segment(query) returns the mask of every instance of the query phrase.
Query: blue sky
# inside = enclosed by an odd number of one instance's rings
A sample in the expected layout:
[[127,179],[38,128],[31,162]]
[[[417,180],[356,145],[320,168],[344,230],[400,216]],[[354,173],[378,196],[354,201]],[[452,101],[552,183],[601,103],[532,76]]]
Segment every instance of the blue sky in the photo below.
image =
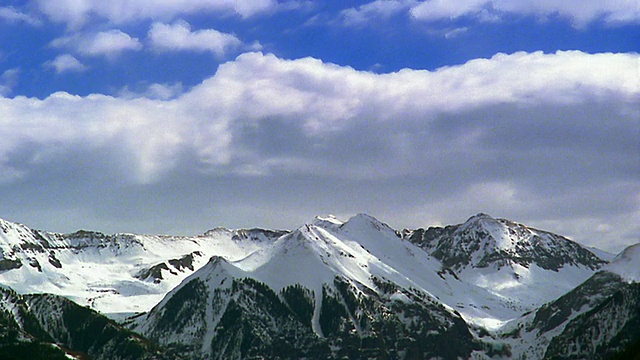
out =
[[345,217],[364,211],[397,228],[457,223],[480,211],[563,234],[583,243],[616,252],[640,239],[640,5],[635,1],[608,1],[392,0],[327,2],[295,0],[207,0],[157,1],[42,0],[0,2],[0,217],[49,230],[68,232],[82,227],[111,232],[196,234],[216,226],[292,228],[326,212]]

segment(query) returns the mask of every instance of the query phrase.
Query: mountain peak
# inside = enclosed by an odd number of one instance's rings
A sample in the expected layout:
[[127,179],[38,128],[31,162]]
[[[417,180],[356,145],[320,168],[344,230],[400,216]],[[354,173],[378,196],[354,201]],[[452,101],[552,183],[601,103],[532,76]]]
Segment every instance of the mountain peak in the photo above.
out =
[[379,231],[395,233],[395,231],[391,227],[372,216],[364,213],[360,213],[347,220],[341,227],[346,230],[353,230],[357,229],[361,230],[372,229]]
[[223,227],[215,227],[215,228],[207,230],[203,235],[204,236],[216,236],[230,234],[234,231]]
[[330,214],[326,216],[316,216],[311,224],[322,228],[330,229],[334,229],[339,227],[343,225],[344,223],[335,216],[331,214]]
[[465,223],[469,223],[476,222],[482,220],[495,220],[492,216],[482,212],[480,212],[470,217]]
[[208,265],[214,267],[216,267],[220,265],[221,264],[228,263],[228,262],[224,257],[215,255],[211,257],[210,258],[207,264]]
[[359,213],[354,216],[353,216],[347,221],[367,221],[373,223],[377,223],[381,224],[381,222],[376,218],[375,217],[365,213]]
[[613,259],[605,268],[605,270],[618,274],[624,279],[629,282],[640,282],[640,243],[633,245],[626,248]]
[[443,228],[431,228],[427,230],[409,232],[405,234],[411,241],[417,243],[441,261],[445,267],[461,270],[466,267],[481,268],[492,266],[499,268],[516,264],[527,268],[533,263],[544,269],[557,271],[565,265],[582,266],[596,269],[606,262],[578,244],[561,236],[544,231],[537,230],[514,222],[502,219],[496,219],[484,213],[480,213],[471,217],[463,224],[450,226]]

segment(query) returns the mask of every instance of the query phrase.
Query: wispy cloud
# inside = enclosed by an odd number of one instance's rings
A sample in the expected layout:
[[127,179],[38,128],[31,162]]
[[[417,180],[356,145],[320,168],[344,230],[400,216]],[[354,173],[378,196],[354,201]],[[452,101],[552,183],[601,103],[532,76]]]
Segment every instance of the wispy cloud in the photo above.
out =
[[13,68],[4,71],[0,77],[0,96],[5,96],[11,93],[14,87],[18,84],[20,72],[20,68]]
[[452,39],[457,37],[467,32],[470,29],[467,27],[463,27],[459,28],[451,29],[445,31],[444,36],[447,39]]
[[85,33],[87,34],[78,33],[58,38],[51,42],[51,46],[61,48],[71,49],[77,53],[88,56],[102,56],[113,57],[125,51],[137,51],[142,49],[142,45],[139,40],[117,29],[113,29],[108,31],[93,33]]
[[58,56],[53,60],[45,62],[44,66],[53,69],[59,74],[67,72],[84,72],[88,68],[73,56],[69,54],[63,54]]
[[482,21],[497,21],[506,15],[513,14],[543,18],[559,16],[568,19],[577,27],[583,27],[592,22],[601,20],[611,25],[634,23],[640,23],[640,4],[636,1],[603,1],[595,0],[581,1],[577,0],[563,1],[541,1],[519,0],[508,1],[498,0],[469,0],[455,1],[433,0],[422,1],[412,0],[376,0],[366,4],[345,10],[342,14],[347,24],[358,24],[369,23],[377,18],[384,18],[402,11],[408,11],[415,20],[431,22],[432,21],[450,20],[463,17],[467,17]]
[[38,26],[42,25],[41,20],[34,16],[26,13],[21,12],[14,7],[8,6],[10,7],[0,7],[0,22],[17,23],[25,23],[32,26]]
[[356,7],[343,10],[340,15],[344,24],[350,26],[357,26],[369,24],[379,18],[388,18],[402,12],[406,11],[416,4],[417,2],[413,0],[375,0],[375,1]]
[[171,20],[182,15],[206,12],[225,12],[234,13],[245,18],[264,12],[271,11],[279,6],[276,0],[206,0],[174,1],[158,0],[154,1],[140,0],[113,0],[109,1],[97,0],[87,0],[83,1],[65,0],[54,1],[44,0],[37,0],[39,9],[53,20],[66,23],[73,28],[80,28],[92,17],[98,17],[117,24],[143,19],[164,19]]

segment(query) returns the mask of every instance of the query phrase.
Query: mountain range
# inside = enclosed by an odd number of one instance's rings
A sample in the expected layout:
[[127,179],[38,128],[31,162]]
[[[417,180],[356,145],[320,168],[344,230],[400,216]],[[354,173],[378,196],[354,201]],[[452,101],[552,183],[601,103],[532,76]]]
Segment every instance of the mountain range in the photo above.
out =
[[318,217],[292,231],[284,230],[214,228],[197,237],[123,234],[110,235],[82,230],[68,235],[38,230],[0,219],[0,358],[153,359],[339,358],[368,359],[480,359],[503,358],[528,359],[599,359],[640,357],[640,243],[616,255],[584,246],[562,236],[484,214],[475,215],[462,224],[431,228],[396,230],[369,215],[359,214],[343,222],[332,216]]

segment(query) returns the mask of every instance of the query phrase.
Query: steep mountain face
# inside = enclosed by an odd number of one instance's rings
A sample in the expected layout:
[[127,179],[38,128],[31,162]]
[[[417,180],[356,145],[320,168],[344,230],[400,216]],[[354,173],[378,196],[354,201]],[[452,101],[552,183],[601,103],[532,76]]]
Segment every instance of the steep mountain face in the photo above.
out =
[[503,219],[495,219],[485,214],[479,214],[472,217],[463,224],[414,230],[404,230],[401,234],[403,238],[419,246],[441,262],[444,270],[464,280],[507,298],[522,312],[531,310],[566,293],[588,278],[607,262],[586,248],[562,236],[531,228]]
[[[575,311],[576,315],[566,325],[561,333],[552,339],[545,353],[545,359],[570,358],[577,358],[608,359],[617,354],[625,353],[630,357],[640,358],[640,243],[627,248],[616,257],[611,263],[604,267],[604,271],[596,274],[575,290],[581,290],[584,286],[593,289],[591,294],[582,297],[591,299],[591,303]],[[610,278],[604,283],[603,278]]]
[[205,264],[212,255],[220,255],[230,259],[237,259],[271,243],[287,232],[255,229],[249,230],[230,230],[219,228],[208,231],[205,235],[191,237],[155,236],[126,234],[106,235],[98,232],[80,231],[70,234],[59,234],[30,229],[23,225],[0,220],[0,282],[21,293],[51,293],[65,296],[79,303],[113,316],[148,311],[168,292],[190,274]]
[[0,289],[0,359],[81,359],[85,358],[98,359],[167,359],[155,344],[126,329],[96,312],[80,306],[65,298],[54,295],[20,295],[9,289]]
[[613,261],[604,268],[606,271],[617,274],[623,278],[626,282],[640,282],[640,265],[640,244],[636,244],[631,246],[630,246],[625,249],[613,259]]
[[[242,259],[233,262],[218,257],[188,278],[147,314],[136,319],[132,325],[135,330],[169,348],[184,353],[195,359],[219,356],[223,358],[243,358],[249,356],[282,357],[339,357],[365,353],[375,356],[398,358],[486,358],[494,355],[511,356],[510,344],[479,336],[488,329],[493,329],[535,308],[514,305],[515,301],[524,302],[525,293],[507,299],[492,289],[468,282],[412,242],[404,240],[393,229],[369,216],[360,214],[343,223],[334,218],[319,218]],[[287,353],[271,353],[275,347],[292,350]],[[589,275],[596,271],[584,265],[580,270]],[[487,266],[494,273],[500,273],[501,266]],[[459,242],[478,240],[474,232],[469,240],[458,238]],[[564,282],[578,285],[580,280],[568,278]],[[550,273],[568,274],[557,270],[539,269]],[[547,292],[542,298],[553,300]],[[593,260],[600,266],[604,260]]]
[[[493,358],[540,359],[588,358],[601,359],[618,356],[636,355],[640,346],[639,321],[640,244],[627,249],[608,264],[608,254],[590,250],[563,237],[479,213],[460,226],[398,231],[372,217],[361,213],[344,222],[332,217],[319,217],[293,231],[213,229],[195,238],[123,234],[111,235],[85,231],[61,234],[32,230],[22,225],[0,221],[0,285],[15,286],[19,293],[37,292],[41,295],[19,295],[8,290],[0,316],[0,357],[25,350],[53,359],[72,353],[106,359],[111,354],[145,356],[193,359],[294,358],[488,359]],[[89,309],[47,292],[57,293],[123,320],[132,333]],[[86,337],[96,331],[104,336]],[[169,353],[159,352],[156,343]]]
[[640,278],[640,243],[628,248],[619,255],[608,265],[571,291],[555,300],[541,307],[536,311],[510,323],[499,332],[501,340],[508,339],[505,345],[513,351],[514,357],[544,359],[609,359],[618,354],[627,354],[629,358],[640,356]]
[[[635,283],[623,285],[615,292],[601,301],[595,307],[571,320],[559,335],[553,338],[545,352],[545,359],[576,358],[608,359],[638,344],[640,340],[640,284]],[[636,355],[640,355],[640,351]]]
[[426,250],[442,262],[444,266],[458,271],[469,267],[474,268],[486,268],[492,265],[499,268],[515,264],[525,267],[536,265],[542,269],[557,271],[566,266],[582,266],[595,270],[601,267],[606,262],[582,246],[561,236],[547,232],[530,228],[504,219],[495,219],[488,215],[480,213],[472,217],[463,224],[444,227],[445,228],[433,227],[428,229],[406,230],[402,233],[405,238]]
[[460,314],[440,302],[431,294],[417,287],[407,286],[406,280],[393,269],[381,266],[372,254],[388,245],[377,244],[350,243],[333,236],[327,228],[335,232],[354,233],[381,231],[391,237],[374,239],[378,241],[392,240],[396,233],[383,225],[363,216],[352,219],[341,227],[320,219],[281,238],[270,248],[233,263],[216,256],[204,267],[188,278],[149,313],[136,319],[133,328],[178,353],[187,354],[192,359],[237,359],[251,357],[284,358],[356,358],[363,357],[386,358],[469,358],[472,351],[481,349],[482,345],[476,341]]

